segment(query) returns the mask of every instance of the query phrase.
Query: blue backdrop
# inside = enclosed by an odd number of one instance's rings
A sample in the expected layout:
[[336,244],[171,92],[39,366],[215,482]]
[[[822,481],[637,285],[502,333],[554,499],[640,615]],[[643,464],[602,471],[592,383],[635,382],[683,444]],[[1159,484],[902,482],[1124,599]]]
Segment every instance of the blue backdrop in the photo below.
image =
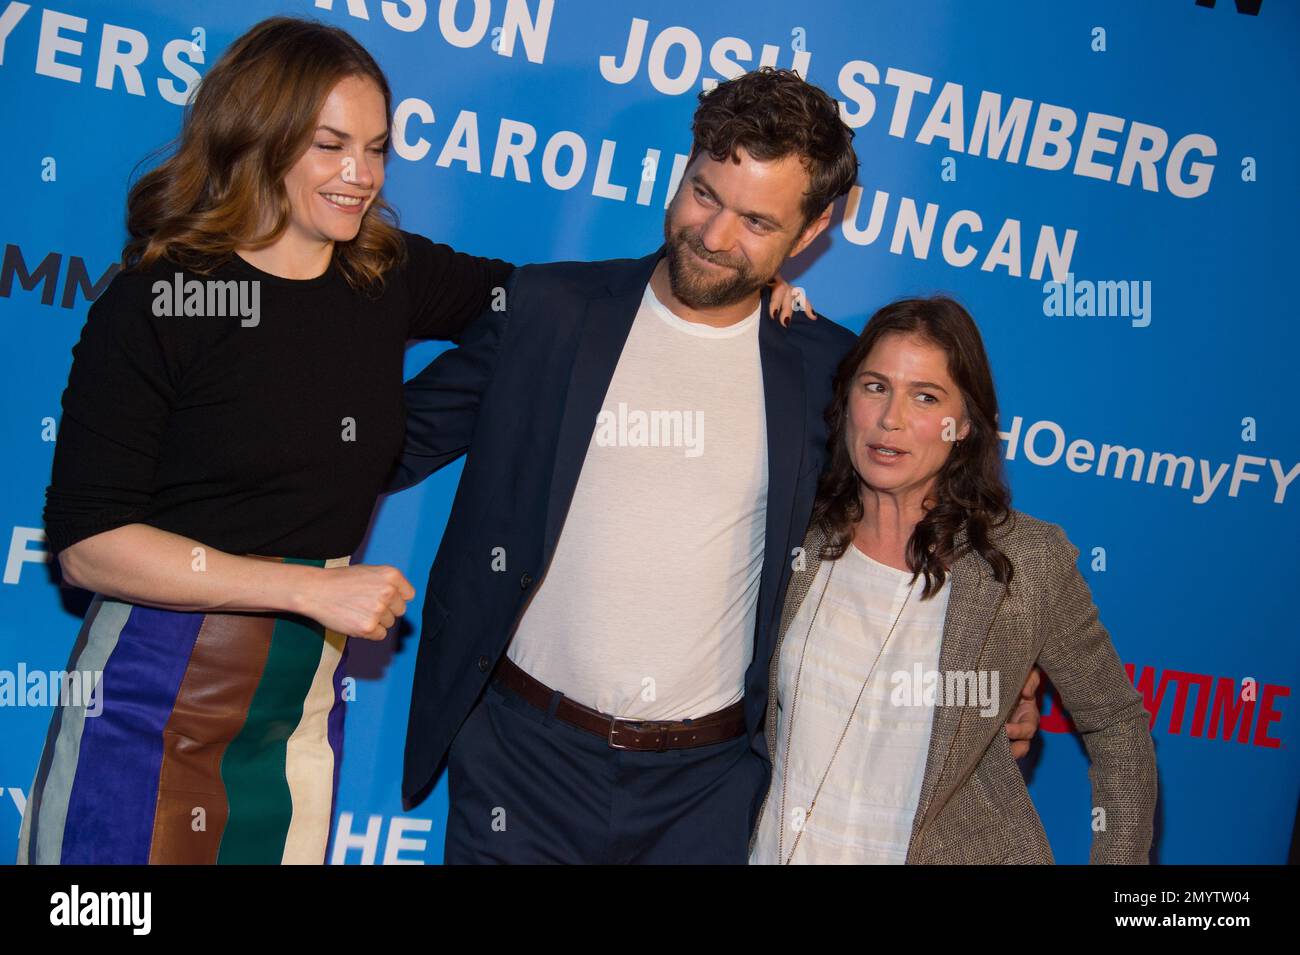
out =
[[[648,0],[205,2],[194,0],[0,2],[0,125],[5,130],[0,375],[4,384],[0,527],[7,544],[0,598],[0,857],[12,852],[50,711],[12,690],[24,672],[64,667],[85,599],[54,584],[39,531],[62,389],[88,304],[106,285],[124,240],[124,196],[135,165],[178,132],[185,96],[229,42],[258,20],[278,12],[315,17],[353,32],[387,71],[395,93],[394,145],[385,192],[407,227],[464,250],[522,262],[642,256],[659,245],[663,212],[690,146],[689,121],[702,86],[762,62],[798,69],[841,101],[861,159],[860,189],[838,205],[831,229],[787,271],[819,311],[856,330],[879,305],[903,295],[947,290],[965,303],[983,328],[998,383],[1015,504],[1067,529],[1117,648],[1151,710],[1161,784],[1155,859],[1168,863],[1283,862],[1297,806],[1295,583],[1300,522],[1300,427],[1286,397],[1300,341],[1289,300],[1296,199],[1297,6],[1268,0],[1253,15],[1224,0],[1211,8],[1189,0],[968,4],[935,0],[709,3]],[[436,862],[441,859],[446,782],[410,813],[399,806],[400,765],[419,618],[381,645],[353,642],[353,678],[332,862]],[[1085,752],[1048,694],[1041,745],[1027,767],[1031,791],[1059,861],[1086,862],[1092,822]],[[396,564],[422,589],[460,473],[459,464],[379,506],[361,561]],[[427,364],[441,345],[411,347],[407,374]]]

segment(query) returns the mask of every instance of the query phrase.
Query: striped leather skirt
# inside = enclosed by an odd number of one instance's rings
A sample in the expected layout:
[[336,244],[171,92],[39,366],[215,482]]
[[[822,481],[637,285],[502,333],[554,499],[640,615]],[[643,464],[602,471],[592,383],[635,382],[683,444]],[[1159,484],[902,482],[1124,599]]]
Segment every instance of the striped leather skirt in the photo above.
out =
[[[21,827],[18,862],[36,864],[234,864],[323,863],[329,839],[342,745],[347,637],[293,615],[174,612],[95,596],[67,669],[100,674],[96,693],[76,706],[65,702],[53,716]],[[310,566],[340,566],[349,560],[292,560]]]

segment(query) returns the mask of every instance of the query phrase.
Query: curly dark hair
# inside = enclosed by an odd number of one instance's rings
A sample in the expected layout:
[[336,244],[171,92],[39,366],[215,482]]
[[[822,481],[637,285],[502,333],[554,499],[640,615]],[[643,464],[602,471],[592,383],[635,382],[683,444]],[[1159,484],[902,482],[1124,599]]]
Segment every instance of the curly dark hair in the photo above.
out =
[[917,335],[946,353],[949,373],[959,389],[971,427],[966,437],[955,443],[935,480],[924,518],[918,522],[907,545],[906,558],[915,580],[922,573],[925,578],[922,600],[938,592],[959,549],[954,540],[963,528],[967,539],[961,550],[974,549],[991,565],[998,583],[1009,583],[1014,572],[1010,561],[991,541],[991,531],[1005,523],[1010,515],[1010,492],[1005,481],[998,431],[998,405],[992,374],[979,330],[968,312],[951,297],[901,299],[882,308],[871,317],[858,340],[836,371],[833,400],[826,412],[830,463],[820,481],[811,521],[827,535],[821,558],[834,561],[843,555],[853,538],[855,526],[864,515],[860,494],[861,479],[855,469],[846,442],[847,405],[850,391],[864,362],[880,339],[889,334]]
[[800,157],[812,181],[802,201],[805,228],[834,200],[847,193],[855,181],[859,164],[851,142],[855,134],[840,118],[838,105],[829,95],[790,70],[764,67],[718,84],[714,89],[702,92],[692,123],[693,142],[689,161],[703,149],[718,163],[730,158],[738,162],[737,147],[741,147],[758,161],[774,161],[793,155]]

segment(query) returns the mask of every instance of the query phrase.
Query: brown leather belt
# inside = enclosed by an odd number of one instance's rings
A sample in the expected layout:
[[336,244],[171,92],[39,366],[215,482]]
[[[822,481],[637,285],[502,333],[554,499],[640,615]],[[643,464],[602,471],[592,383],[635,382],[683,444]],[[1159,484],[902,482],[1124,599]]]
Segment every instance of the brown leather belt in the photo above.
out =
[[[736,738],[744,733],[745,725],[742,700],[724,709],[690,721],[640,721],[615,718],[561,696],[554,715],[563,722],[605,739],[611,748],[638,751],[661,751],[703,746]],[[503,655],[493,673],[493,678],[543,713],[549,711],[554,691],[528,674]]]

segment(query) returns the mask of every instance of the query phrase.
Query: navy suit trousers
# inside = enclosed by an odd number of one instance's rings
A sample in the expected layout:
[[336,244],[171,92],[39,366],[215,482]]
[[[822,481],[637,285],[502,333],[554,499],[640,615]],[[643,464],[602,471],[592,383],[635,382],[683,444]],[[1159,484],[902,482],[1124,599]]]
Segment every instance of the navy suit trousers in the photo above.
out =
[[751,813],[759,787],[765,783],[765,769],[743,734],[731,740],[700,747],[659,752],[637,752],[611,748],[603,738],[553,718],[561,694],[556,692],[546,713],[492,679],[455,738],[448,755],[449,809],[445,848],[446,863],[693,864],[745,864]]

